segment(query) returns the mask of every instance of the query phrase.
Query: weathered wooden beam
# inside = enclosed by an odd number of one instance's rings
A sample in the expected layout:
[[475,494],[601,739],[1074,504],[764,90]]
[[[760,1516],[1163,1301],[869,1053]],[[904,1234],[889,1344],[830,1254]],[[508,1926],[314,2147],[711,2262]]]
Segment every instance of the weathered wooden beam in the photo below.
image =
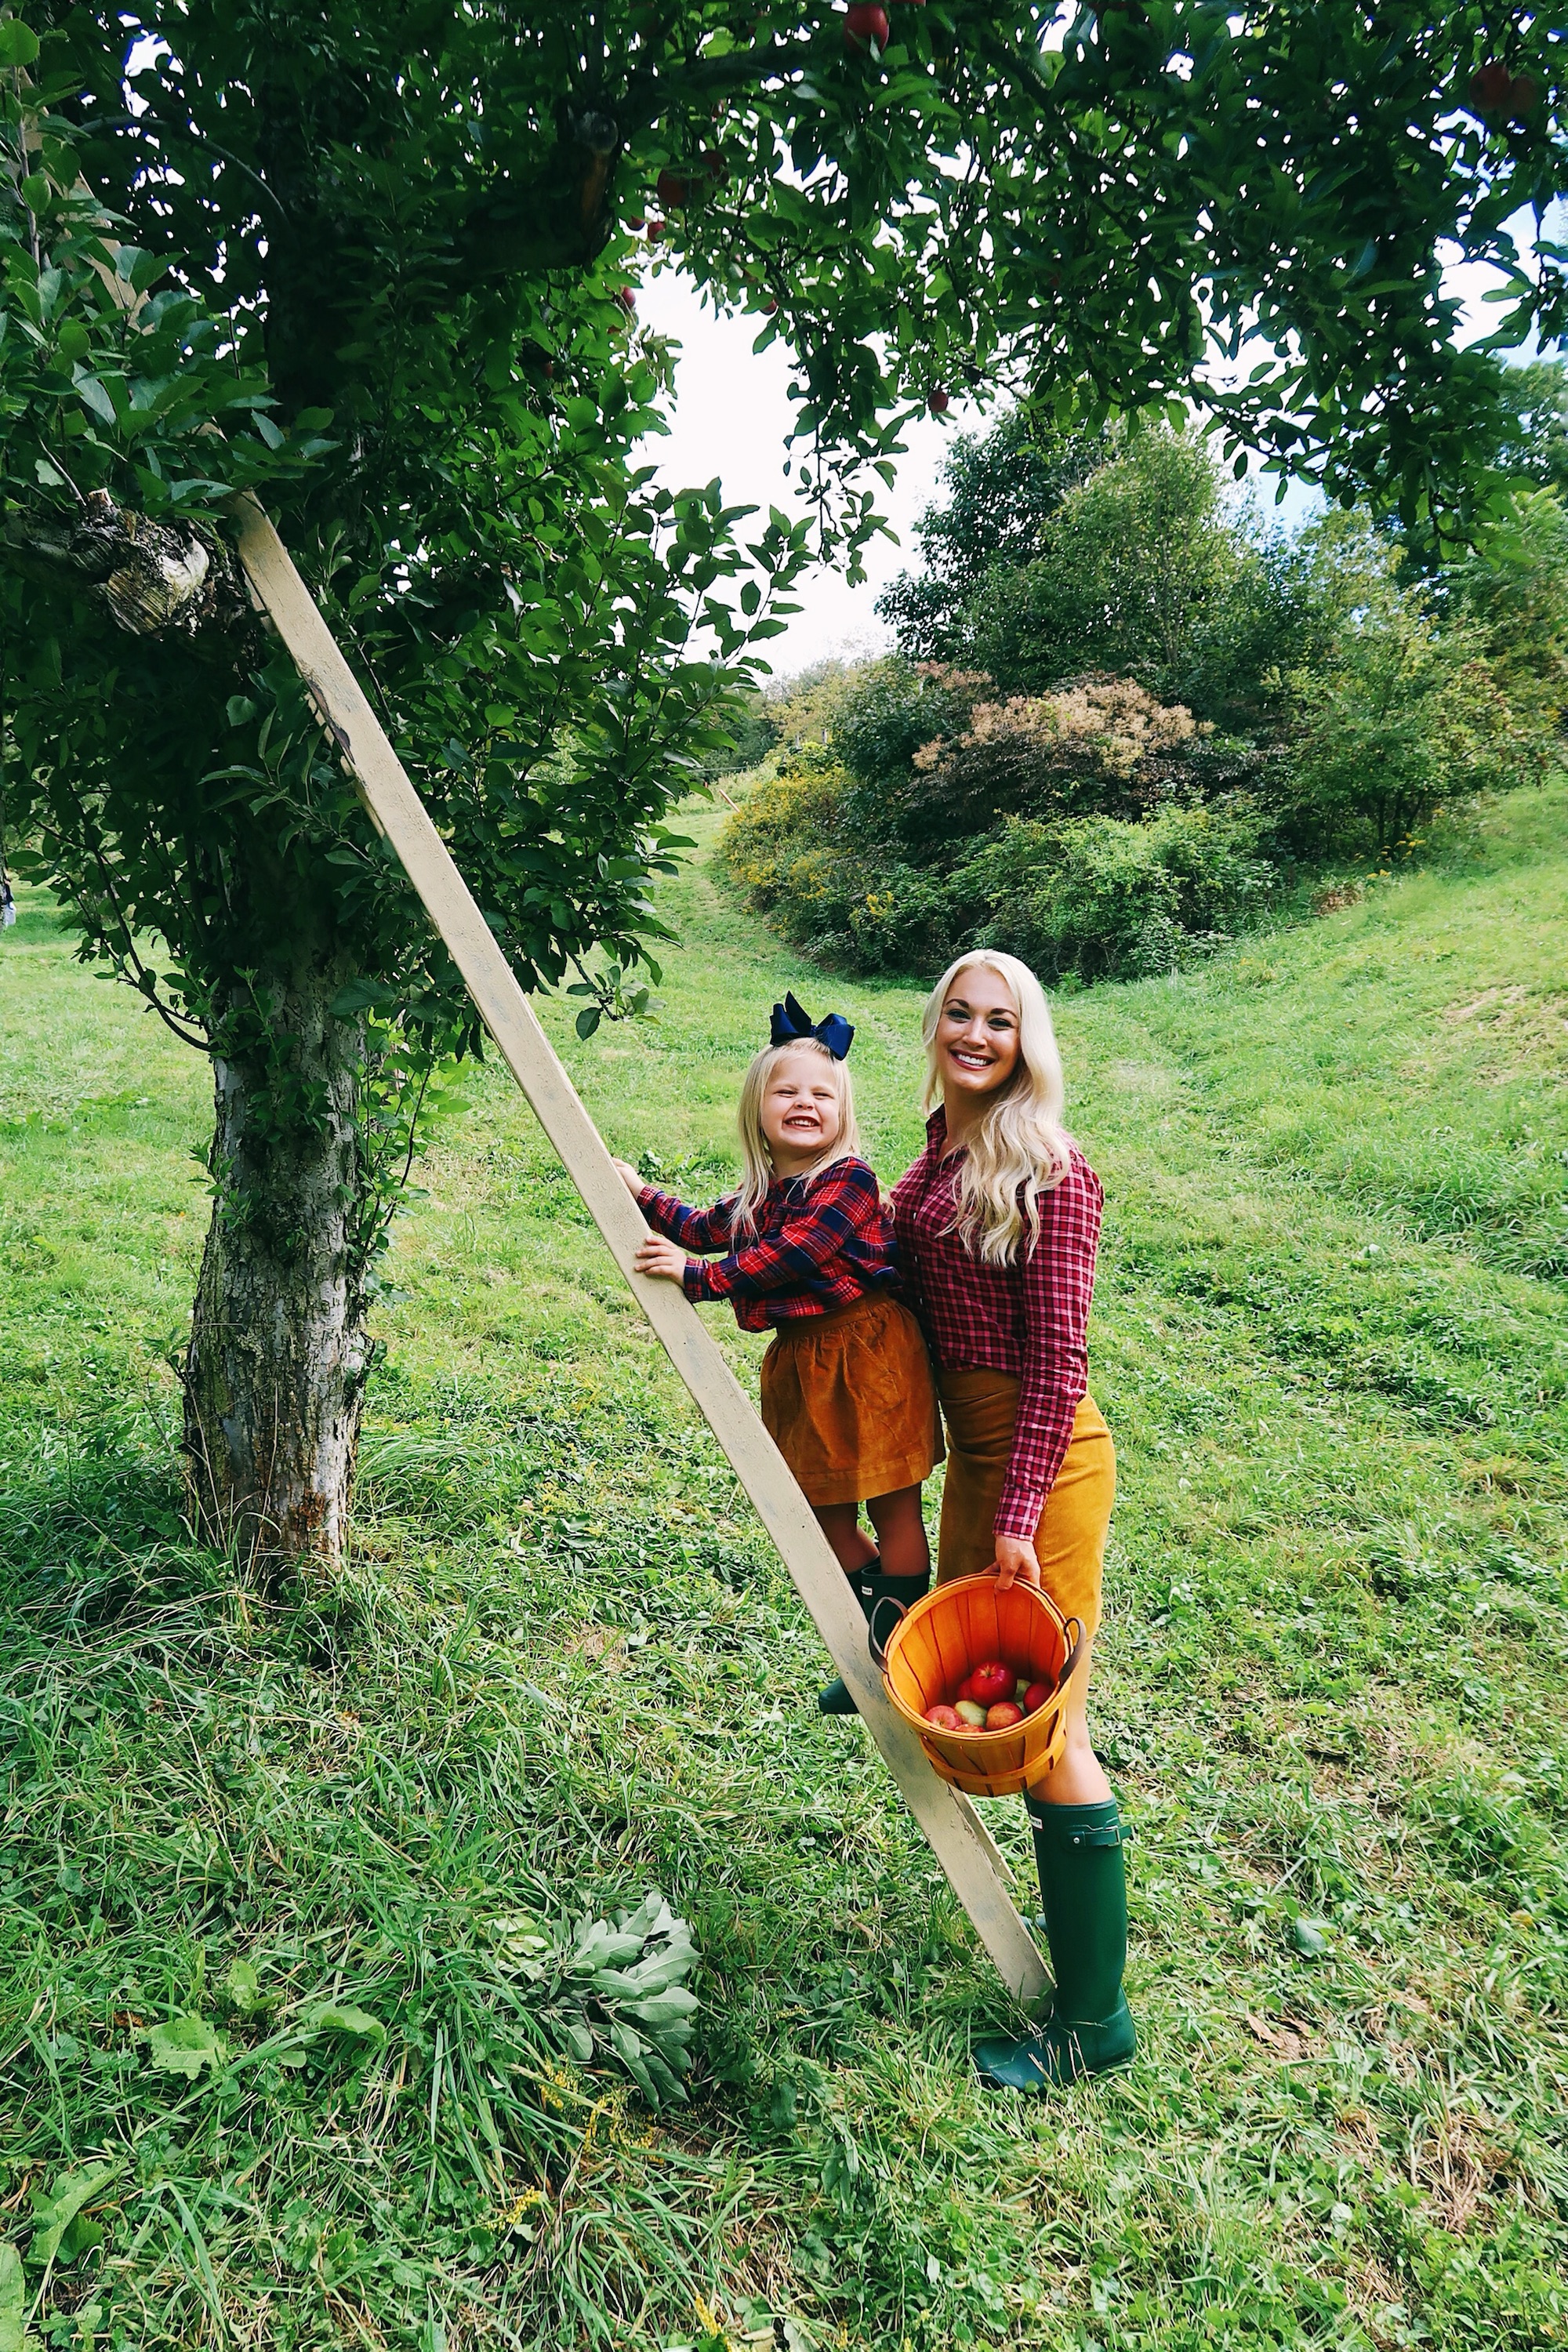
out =
[[1009,1991],[1026,2001],[1041,1997],[1048,1984],[1042,1960],[1006,1890],[1004,1861],[971,1804],[931,1772],[917,1736],[891,1708],[868,1655],[864,1622],[846,1578],[792,1475],[702,1321],[678,1286],[637,1275],[631,1262],[647,1229],[557,1055],[309,591],[260,504],[248,495],[236,501],[239,560],[356,777],[371,817],[395,851],[463,976],[488,1029],[581,1194],[643,1310],[752,1500],[896,1780]]

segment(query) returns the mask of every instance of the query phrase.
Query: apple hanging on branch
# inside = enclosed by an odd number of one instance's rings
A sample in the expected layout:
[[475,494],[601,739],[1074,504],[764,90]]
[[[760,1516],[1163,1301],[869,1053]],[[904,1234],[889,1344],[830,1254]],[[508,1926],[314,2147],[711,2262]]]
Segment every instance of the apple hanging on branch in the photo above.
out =
[[888,46],[890,36],[890,23],[885,9],[874,0],[852,0],[844,18],[844,37],[847,47],[858,52],[879,55]]

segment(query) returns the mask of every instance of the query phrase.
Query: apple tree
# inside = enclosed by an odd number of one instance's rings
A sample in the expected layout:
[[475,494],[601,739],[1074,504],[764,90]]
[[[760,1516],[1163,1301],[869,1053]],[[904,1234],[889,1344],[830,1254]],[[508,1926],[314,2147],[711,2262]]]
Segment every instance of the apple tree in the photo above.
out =
[[[387,0],[372,10],[340,0],[34,0],[0,13],[0,717],[11,832],[80,923],[84,953],[109,960],[214,1069],[213,1206],[185,1367],[185,1442],[196,1517],[254,1552],[338,1552],[352,1480],[377,1251],[440,1068],[481,1041],[455,971],[361,809],[298,676],[257,620],[230,551],[228,506],[247,489],[266,499],[524,983],[586,989],[584,1024],[633,1004],[659,935],[647,885],[671,853],[664,813],[724,734],[726,709],[810,552],[854,565],[910,415],[1011,390],[1091,434],[1108,413],[1204,400],[1229,446],[1405,511],[1466,520],[1509,418],[1496,355],[1456,347],[1444,253],[1491,260],[1504,274],[1500,341],[1559,338],[1568,321],[1562,252],[1521,268],[1503,224],[1562,184],[1562,37],[1531,11],[1380,0],[1115,0],[1079,12],[1015,0],[899,0],[837,12],[829,0]],[[795,355],[799,517],[752,521],[710,488],[672,498],[653,480],[647,450],[670,392],[669,352],[635,320],[640,277],[668,258]]]

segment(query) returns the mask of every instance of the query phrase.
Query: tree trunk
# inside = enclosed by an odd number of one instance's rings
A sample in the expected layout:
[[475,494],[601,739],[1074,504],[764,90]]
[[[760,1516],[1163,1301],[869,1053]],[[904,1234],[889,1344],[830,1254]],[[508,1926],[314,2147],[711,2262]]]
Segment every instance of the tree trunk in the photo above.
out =
[[284,1559],[310,1554],[333,1566],[342,1558],[369,1350],[366,1334],[367,1201],[357,1123],[363,1038],[360,1021],[335,1019],[329,1010],[339,979],[309,963],[216,1008],[217,1034],[253,1040],[256,1050],[215,1059],[216,1128],[211,1161],[216,1193],[198,1283],[184,1383],[184,1441],[193,1521],[204,1539],[235,1546],[247,1563],[271,1574]]

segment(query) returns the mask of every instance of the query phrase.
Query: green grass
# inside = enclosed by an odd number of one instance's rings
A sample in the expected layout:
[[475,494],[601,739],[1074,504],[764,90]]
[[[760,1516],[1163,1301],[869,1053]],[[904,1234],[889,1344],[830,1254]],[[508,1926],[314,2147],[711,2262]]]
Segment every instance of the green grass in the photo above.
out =
[[[1463,856],[1172,982],[1082,992],[1059,1006],[1074,1122],[1108,1186],[1092,1376],[1122,1461],[1097,1697],[1101,1745],[1133,1824],[1131,1990],[1143,2045],[1131,2074],[1040,2106],[980,2095],[965,2052],[1008,2008],[861,1733],[814,1715],[825,1660],[793,1593],[504,1075],[488,1071],[427,1162],[393,1252],[353,1563],[343,1581],[268,1610],[180,1534],[170,1463],[176,1392],[165,1360],[189,1303],[204,1223],[205,1073],[129,997],[86,974],[37,897],[0,949],[0,2229],[36,2252],[32,2210],[73,2169],[111,2168],[54,2263],[34,2326],[51,2346],[650,2347],[764,2343],[875,2347],[1538,2347],[1568,2340],[1565,1580],[1568,795],[1505,802]],[[679,930],[660,1025],[575,1042],[560,1007],[546,1015],[607,1139],[719,1182],[739,1072],[783,986],[849,1012],[871,1152],[889,1178],[916,1147],[916,990],[805,975],[694,871],[667,894]],[[692,1924],[703,1962],[690,2105],[650,2114],[615,2063],[564,2057],[497,1923],[624,1910],[657,1885]],[[195,2082],[153,2065],[155,2025],[205,2019],[222,2049]],[[321,2000],[359,2008],[384,2032],[300,2032]],[[1020,1809],[989,1809],[1028,1895]],[[713,1318],[745,1378],[757,1349]]]

